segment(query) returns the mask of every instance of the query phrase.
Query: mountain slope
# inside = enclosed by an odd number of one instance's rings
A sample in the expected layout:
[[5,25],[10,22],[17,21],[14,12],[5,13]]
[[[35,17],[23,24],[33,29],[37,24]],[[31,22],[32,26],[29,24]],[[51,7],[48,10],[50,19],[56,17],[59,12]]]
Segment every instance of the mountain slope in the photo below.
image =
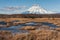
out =
[[42,8],[38,5],[34,5],[28,9],[26,9],[28,10],[23,13],[25,14],[55,14],[53,12],[49,11],[46,10]]

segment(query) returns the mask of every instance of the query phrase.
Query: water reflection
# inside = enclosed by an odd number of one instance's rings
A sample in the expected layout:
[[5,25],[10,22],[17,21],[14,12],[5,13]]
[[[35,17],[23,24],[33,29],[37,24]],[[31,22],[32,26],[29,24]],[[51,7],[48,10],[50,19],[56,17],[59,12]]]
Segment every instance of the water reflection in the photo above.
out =
[[44,25],[46,25],[50,27],[56,28],[59,27],[51,23],[45,22],[27,22],[29,23],[22,24],[16,25],[18,26],[13,26],[6,28],[0,28],[0,30],[7,30],[13,32],[14,33],[18,32],[23,33],[29,32],[26,30],[18,30],[19,28],[27,26],[36,26],[41,25],[39,26]]
[[0,28],[0,32],[2,30],[7,31],[11,31],[13,33],[28,33],[28,31],[26,30],[20,30],[12,28]]
[[57,26],[52,23],[45,22],[41,22],[42,25],[46,25],[50,27],[57,28],[59,26]]
[[7,23],[3,21],[0,21],[0,25],[6,25]]
[[17,29],[23,27],[22,25],[18,25],[16,26],[12,26],[8,28],[10,28]]
[[42,22],[29,22],[24,25],[29,26],[36,26],[40,25],[41,26],[42,25],[46,25],[50,27],[56,28],[59,27],[53,24],[54,23]]

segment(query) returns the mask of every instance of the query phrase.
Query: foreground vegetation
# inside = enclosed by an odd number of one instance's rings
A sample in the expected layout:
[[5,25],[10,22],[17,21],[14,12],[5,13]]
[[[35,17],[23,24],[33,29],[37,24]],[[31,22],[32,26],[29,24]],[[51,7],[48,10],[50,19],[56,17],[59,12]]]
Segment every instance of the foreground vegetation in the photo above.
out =
[[41,29],[43,30],[33,30],[32,32],[32,30],[28,33],[17,33],[15,34],[8,31],[0,31],[0,40],[60,40],[60,31],[54,30],[47,30]]
[[[4,21],[5,22],[4,26],[0,24],[0,29],[1,27],[4,28],[4,27],[7,28],[13,26],[15,26],[26,23],[31,22],[47,22],[52,23],[58,26],[57,28],[52,28],[48,26],[42,25],[44,26],[40,26],[40,24],[37,26],[31,27],[33,26],[27,26],[17,29],[20,30],[28,30],[28,33],[19,33],[21,32],[17,33],[11,33],[13,32],[6,30],[8,31],[2,30],[0,30],[0,40],[60,40],[60,18],[57,18],[60,17],[59,14],[57,17],[56,14],[54,16],[52,15],[53,16],[49,15],[48,16],[46,15],[44,16],[43,14],[42,16],[40,15],[36,16],[38,15],[34,15],[30,14],[32,15],[23,15],[25,16],[21,15],[16,16],[18,15],[1,15],[0,17],[0,21]],[[47,19],[47,17],[48,17],[48,18]],[[55,17],[56,17],[56,18],[55,19]]]

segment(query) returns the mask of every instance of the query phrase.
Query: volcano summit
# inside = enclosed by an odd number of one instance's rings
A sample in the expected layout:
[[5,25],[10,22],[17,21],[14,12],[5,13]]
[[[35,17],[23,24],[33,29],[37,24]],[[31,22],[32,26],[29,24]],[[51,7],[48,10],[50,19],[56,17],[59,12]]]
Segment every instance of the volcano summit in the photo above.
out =
[[49,11],[46,10],[38,5],[34,5],[28,9],[24,12],[22,13],[27,14],[55,14],[53,12]]

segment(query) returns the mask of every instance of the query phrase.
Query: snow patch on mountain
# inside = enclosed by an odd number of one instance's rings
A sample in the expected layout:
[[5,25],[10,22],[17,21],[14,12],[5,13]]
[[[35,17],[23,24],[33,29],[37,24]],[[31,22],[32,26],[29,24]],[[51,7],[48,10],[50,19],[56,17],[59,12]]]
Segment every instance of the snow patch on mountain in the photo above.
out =
[[24,13],[28,14],[26,13],[31,14],[54,14],[54,12],[50,11],[48,11],[38,5],[34,5],[28,9],[26,10],[28,11],[24,12]]

